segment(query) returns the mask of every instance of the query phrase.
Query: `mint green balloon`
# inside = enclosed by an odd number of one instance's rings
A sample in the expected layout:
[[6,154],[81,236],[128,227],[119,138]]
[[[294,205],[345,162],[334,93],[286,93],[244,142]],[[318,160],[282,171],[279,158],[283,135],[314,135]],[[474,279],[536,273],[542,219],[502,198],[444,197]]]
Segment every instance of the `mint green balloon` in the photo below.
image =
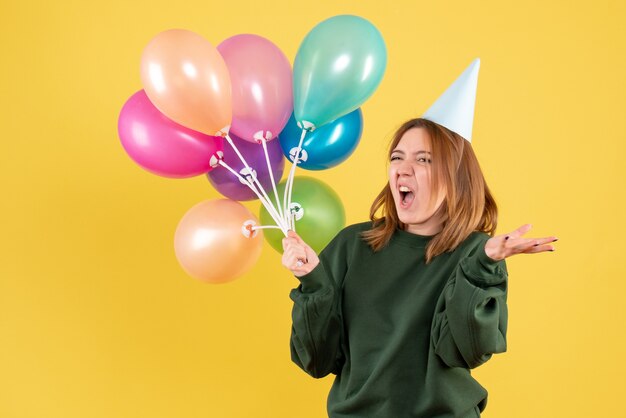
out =
[[[345,211],[340,199],[336,192],[323,182],[315,178],[296,176],[293,185],[291,202],[299,204],[302,217],[296,220],[296,233],[318,254],[345,225]],[[263,229],[264,237],[272,247],[282,254],[283,252],[282,241],[284,234],[278,229]],[[260,220],[262,225],[275,225],[274,221],[263,205],[260,212]],[[285,182],[281,182],[277,187],[280,198],[284,197]]]
[[385,44],[380,32],[368,21],[358,16],[340,15],[328,19],[320,23],[309,32],[300,46],[294,62],[294,112],[296,120],[300,123],[305,121],[319,127],[357,109],[375,90],[381,81],[386,67],[387,55]]

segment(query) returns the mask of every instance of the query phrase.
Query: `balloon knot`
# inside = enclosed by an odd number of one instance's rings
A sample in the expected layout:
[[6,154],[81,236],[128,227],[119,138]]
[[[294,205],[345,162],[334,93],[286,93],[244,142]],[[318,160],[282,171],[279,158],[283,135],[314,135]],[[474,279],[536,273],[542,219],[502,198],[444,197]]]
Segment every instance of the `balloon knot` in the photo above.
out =
[[212,168],[215,168],[220,165],[219,161],[223,161],[224,154],[223,151],[218,151],[213,155],[211,156],[210,161],[209,163]]
[[254,229],[256,222],[252,220],[247,220],[242,226],[241,230],[243,235],[247,238],[255,238],[258,233],[258,231]]

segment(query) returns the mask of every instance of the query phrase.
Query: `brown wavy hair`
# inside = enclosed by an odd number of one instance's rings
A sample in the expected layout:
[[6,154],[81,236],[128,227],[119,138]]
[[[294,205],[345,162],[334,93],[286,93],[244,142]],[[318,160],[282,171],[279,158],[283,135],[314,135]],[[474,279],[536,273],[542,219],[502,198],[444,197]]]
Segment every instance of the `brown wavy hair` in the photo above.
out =
[[[426,248],[425,257],[427,265],[436,256],[453,250],[474,231],[482,231],[493,237],[497,226],[497,206],[486,183],[478,162],[470,143],[456,133],[430,120],[419,118],[408,121],[401,125],[394,134],[390,143],[387,161],[389,162],[392,152],[408,130],[421,127],[427,131],[430,142],[432,155],[431,176],[431,203],[435,197],[440,184],[444,186],[446,195],[440,207],[433,216],[441,216],[443,220],[443,229],[430,240]],[[388,181],[384,188],[375,199],[370,210],[370,218],[373,224],[372,229],[361,233],[364,239],[374,251],[378,251],[387,245],[396,229],[406,230],[407,225],[401,222],[398,216],[390,186]],[[383,214],[378,216],[379,209]]]

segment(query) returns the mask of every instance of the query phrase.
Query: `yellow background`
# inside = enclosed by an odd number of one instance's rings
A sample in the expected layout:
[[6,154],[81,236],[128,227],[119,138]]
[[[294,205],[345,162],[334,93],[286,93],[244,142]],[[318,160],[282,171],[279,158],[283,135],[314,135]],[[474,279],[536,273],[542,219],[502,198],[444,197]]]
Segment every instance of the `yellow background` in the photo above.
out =
[[218,196],[203,176],[184,180],[163,179],[138,168],[124,152],[117,135],[117,116],[126,99],[140,89],[139,62],[143,47],[162,29],[185,28],[202,34],[215,45],[236,33],[255,33],[273,40],[293,62],[300,41],[315,24],[333,15],[348,13],[364,16],[380,29],[388,46],[388,68],[380,88],[363,107],[365,130],[359,148],[345,164],[313,175],[327,182],[343,197],[349,223],[365,220],[372,200],[386,180],[385,151],[391,132],[399,123],[424,111],[476,56],[481,58],[473,144],[500,209],[499,233],[508,232],[527,222],[535,225],[528,237],[555,235],[560,239],[555,253],[517,256],[508,260],[510,278],[508,350],[472,373],[490,393],[485,417],[622,417],[626,350],[625,323],[624,213],[626,80],[625,4],[622,0],[526,2],[408,1],[193,1],[21,2],[4,0],[0,6],[0,125],[2,201],[0,205],[0,418],[79,417],[323,417],[331,378],[313,380],[289,361],[290,303],[288,292],[298,283],[280,264],[280,255],[266,244],[260,263],[236,282],[219,286],[205,285],[183,274],[173,252],[173,235],[178,221],[193,204]]

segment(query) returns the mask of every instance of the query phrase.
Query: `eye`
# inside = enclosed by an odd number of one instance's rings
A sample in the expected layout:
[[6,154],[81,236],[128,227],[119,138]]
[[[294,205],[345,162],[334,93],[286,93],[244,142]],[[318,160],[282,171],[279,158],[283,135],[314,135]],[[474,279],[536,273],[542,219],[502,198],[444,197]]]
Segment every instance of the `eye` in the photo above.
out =
[[425,162],[432,163],[432,160],[430,159],[428,159],[424,157],[422,157],[418,158],[418,161],[421,162]]
[[399,159],[400,159],[400,157],[396,155],[394,156],[392,156],[390,160],[393,161]]

